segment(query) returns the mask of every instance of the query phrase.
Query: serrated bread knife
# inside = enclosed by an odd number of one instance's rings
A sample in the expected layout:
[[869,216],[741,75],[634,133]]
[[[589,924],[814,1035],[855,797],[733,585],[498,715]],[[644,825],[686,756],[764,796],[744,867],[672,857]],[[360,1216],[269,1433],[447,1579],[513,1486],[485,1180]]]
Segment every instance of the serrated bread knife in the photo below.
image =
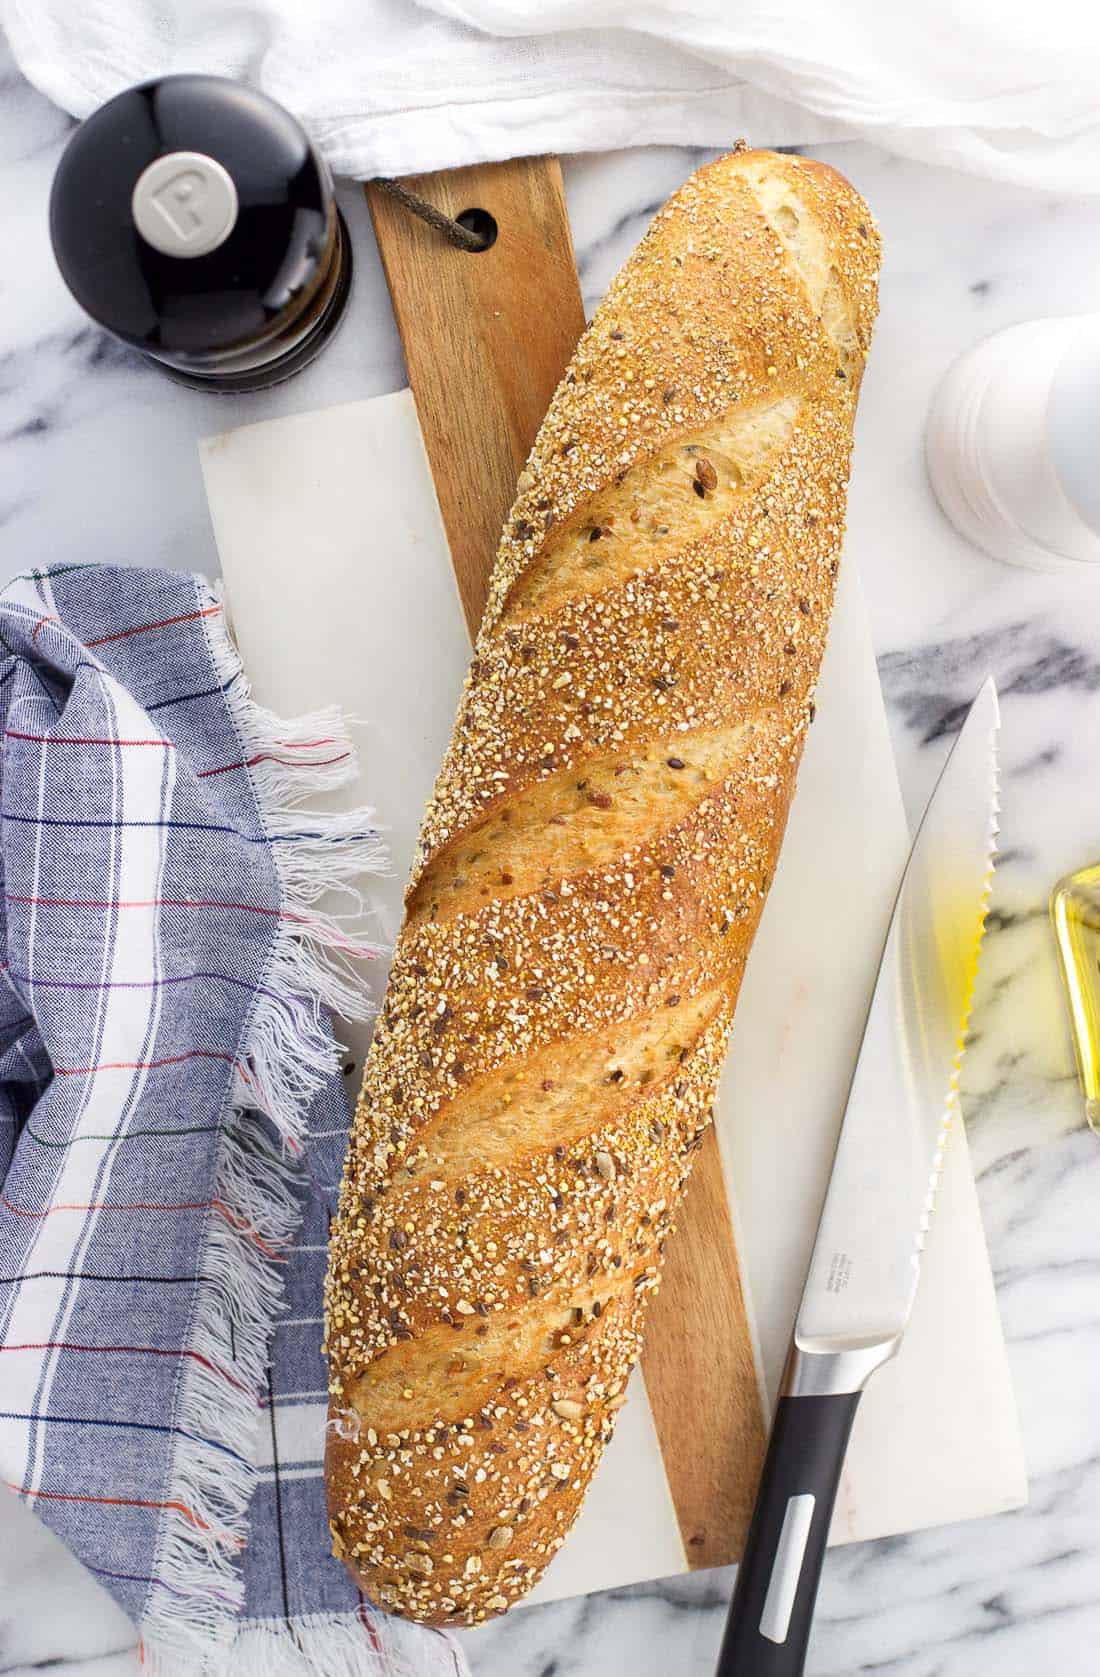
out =
[[930,799],[906,865],[880,965],[782,1383],[759,1489],[719,1659],[717,1677],[797,1677],[802,1672],[832,1511],[856,1408],[868,1377],[896,1353],[910,1316],[948,1128],[957,1106],[957,1081],[991,879],[997,810],[995,745],[999,716],[995,686],[989,678],[975,699]]

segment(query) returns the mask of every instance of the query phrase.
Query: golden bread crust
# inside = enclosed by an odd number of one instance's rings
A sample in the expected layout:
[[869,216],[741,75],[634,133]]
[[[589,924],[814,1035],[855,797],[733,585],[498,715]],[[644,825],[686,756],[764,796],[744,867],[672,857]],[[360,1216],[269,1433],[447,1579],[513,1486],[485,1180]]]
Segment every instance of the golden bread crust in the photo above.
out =
[[365,1074],[332,1240],[326,1305],[332,1395],[327,1470],[334,1545],[372,1600],[427,1623],[477,1623],[522,1598],[569,1530],[621,1404],[672,1220],[713,1102],[738,986],[778,853],[821,661],[840,550],[855,402],[876,308],[878,238],[865,204],[836,171],[802,158],[744,149],[699,170],[659,214],[587,329],[541,429],[507,523],[453,737],[424,824],[387,994]]

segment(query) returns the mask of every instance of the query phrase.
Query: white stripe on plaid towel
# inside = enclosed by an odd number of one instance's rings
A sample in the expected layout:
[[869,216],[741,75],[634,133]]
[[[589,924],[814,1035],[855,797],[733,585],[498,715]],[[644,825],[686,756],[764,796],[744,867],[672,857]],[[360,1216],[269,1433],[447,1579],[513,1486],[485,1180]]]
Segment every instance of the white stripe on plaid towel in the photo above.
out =
[[274,1411],[274,1439],[269,1428],[261,1428],[259,1446],[256,1457],[256,1467],[261,1473],[274,1471],[277,1453],[280,1474],[286,1475],[287,1464],[310,1461],[316,1464],[322,1461],[324,1454],[327,1405],[324,1401],[292,1405],[276,1404]]
[[[111,1130],[139,1096],[149,1071],[125,1069],[137,1043],[152,1041],[163,991],[107,987],[140,973],[159,973],[160,916],[152,905],[159,897],[165,846],[154,828],[115,827],[106,896],[151,905],[121,912],[116,935],[104,938],[100,957],[98,1011],[93,1042],[96,1064],[121,1068],[84,1075],[82,1099],[73,1134],[77,1138]],[[25,1268],[39,1271],[79,1269],[100,1212],[94,1207],[117,1143],[72,1145],[63,1152],[48,1215],[41,1217]],[[171,805],[175,750],[157,751],[155,773],[146,759],[120,750],[111,754],[112,799],[121,822],[161,821]],[[77,1291],[69,1280],[54,1280],[47,1291],[16,1293],[6,1335],[8,1343],[63,1343]],[[21,1411],[47,1411],[59,1349],[50,1349],[41,1363],[17,1356],[5,1379],[5,1405]],[[127,693],[105,675],[99,678],[114,739],[145,737],[148,719]],[[37,1447],[39,1428],[27,1428],[23,1477],[29,1495],[38,1491],[43,1458]],[[47,736],[53,718],[40,703],[25,709],[15,720]],[[44,814],[48,766],[46,739],[40,744],[39,815]],[[32,918],[29,973],[34,978],[36,918]],[[31,904],[33,917],[49,911]],[[40,877],[36,852],[35,898]],[[80,1075],[80,1068],[64,1068],[65,1074]]]

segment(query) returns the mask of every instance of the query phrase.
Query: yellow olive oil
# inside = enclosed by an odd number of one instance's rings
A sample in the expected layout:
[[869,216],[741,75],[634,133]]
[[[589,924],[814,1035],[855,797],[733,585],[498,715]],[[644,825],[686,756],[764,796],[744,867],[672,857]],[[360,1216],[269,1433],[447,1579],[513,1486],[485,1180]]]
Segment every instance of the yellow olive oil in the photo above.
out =
[[1100,864],[1094,864],[1060,880],[1051,894],[1051,911],[1064,983],[1068,1000],[1077,1063],[1085,1100],[1086,1117],[1090,1126],[1100,1132]]

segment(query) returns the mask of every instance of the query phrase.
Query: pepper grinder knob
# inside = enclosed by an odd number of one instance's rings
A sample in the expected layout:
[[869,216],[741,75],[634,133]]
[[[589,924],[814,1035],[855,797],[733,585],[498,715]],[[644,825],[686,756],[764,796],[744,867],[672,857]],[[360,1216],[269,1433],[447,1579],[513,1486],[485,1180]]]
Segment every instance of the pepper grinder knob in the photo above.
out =
[[308,364],[332,334],[347,301],[351,269],[350,243],[334,200],[331,176],[297,121],[267,96],[224,77],[181,74],[141,84],[116,96],[83,122],[69,141],[54,178],[50,203],[50,234],[62,277],[79,303],[104,329],[148,355],[176,380],[204,390],[239,392],[268,387]]

